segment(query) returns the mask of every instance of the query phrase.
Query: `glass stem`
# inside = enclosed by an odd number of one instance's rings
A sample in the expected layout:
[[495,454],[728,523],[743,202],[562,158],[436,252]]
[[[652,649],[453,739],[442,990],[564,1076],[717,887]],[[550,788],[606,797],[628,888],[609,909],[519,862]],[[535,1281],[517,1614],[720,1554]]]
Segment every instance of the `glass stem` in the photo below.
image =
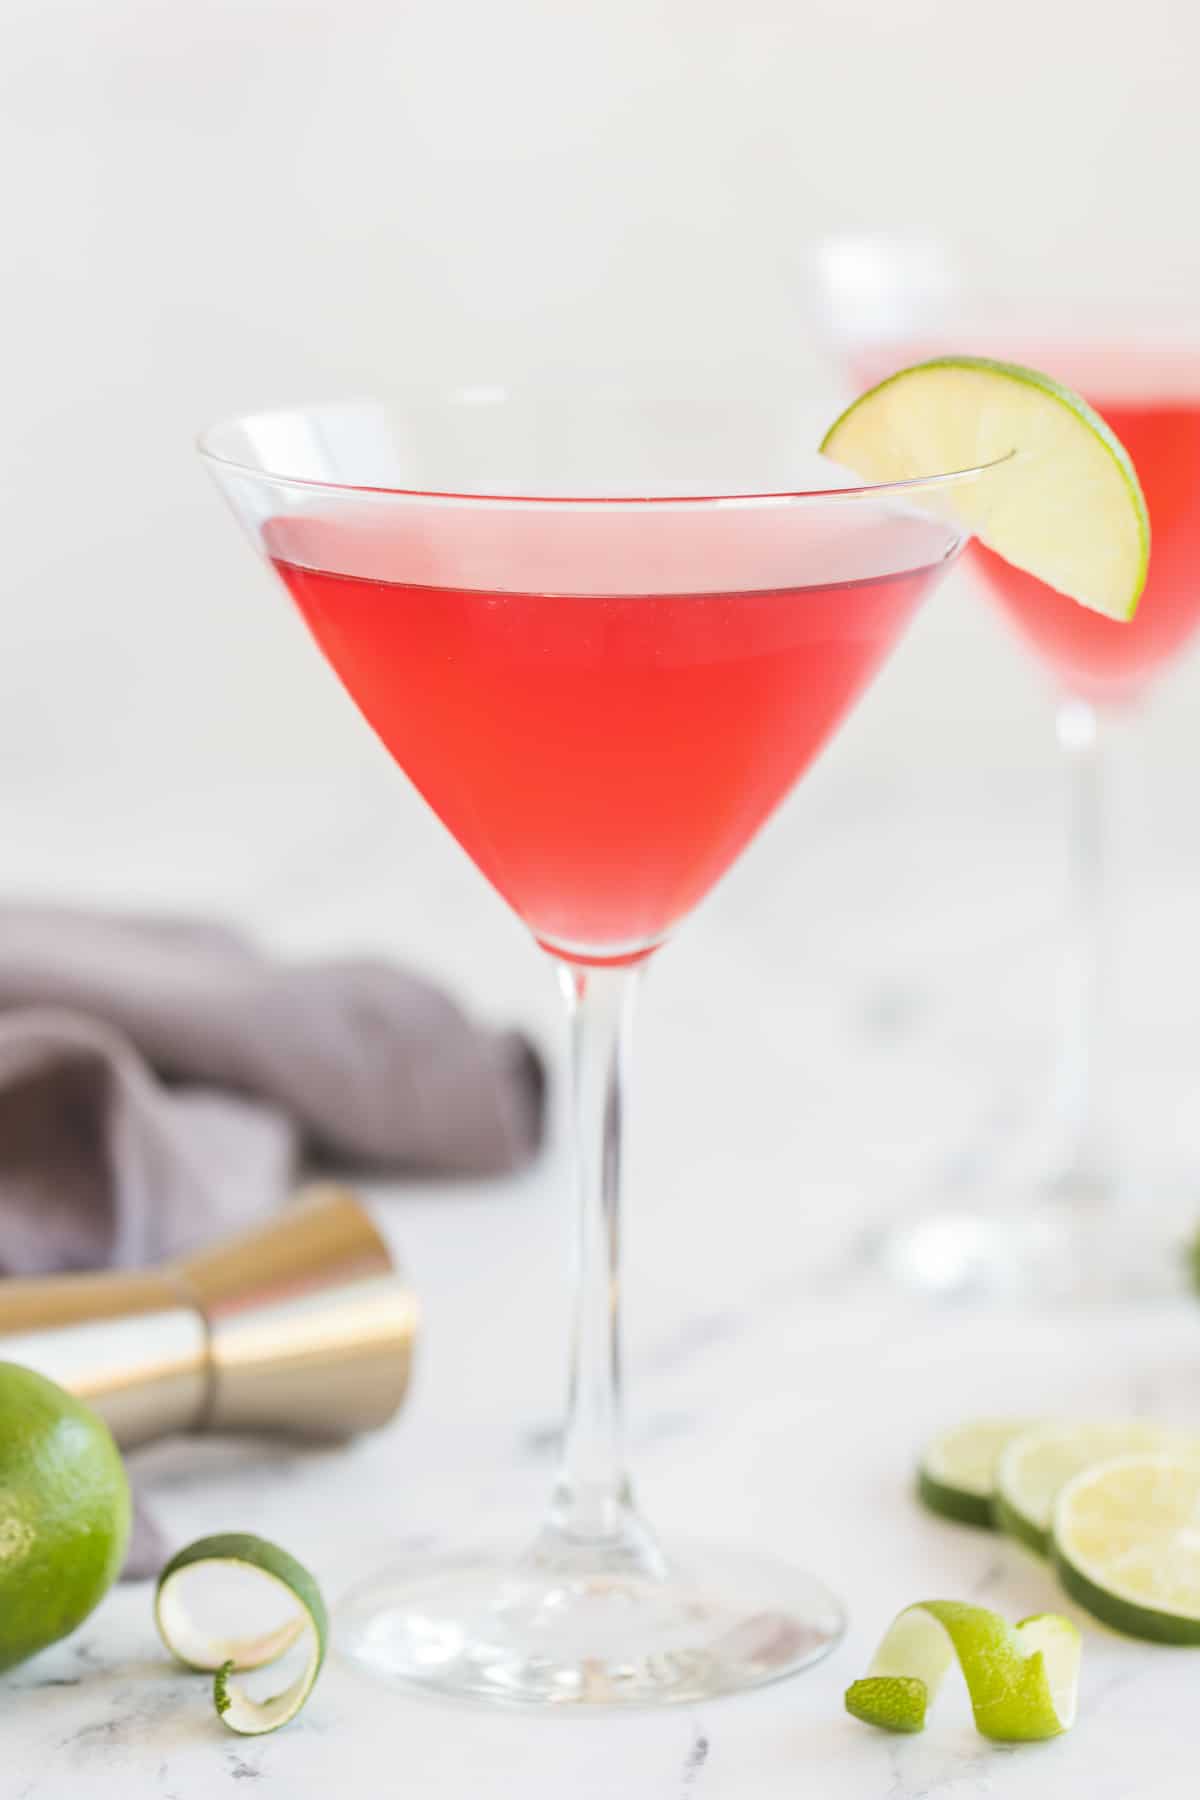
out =
[[562,1542],[612,1545],[640,1553],[646,1546],[644,1532],[634,1519],[631,1490],[624,1460],[621,1377],[619,1234],[623,1119],[639,967],[586,967],[559,961],[558,971],[570,1018],[572,1037],[572,1125],[576,1219],[574,1259],[574,1308],[570,1340],[567,1408],[560,1464],[552,1500],[550,1530]]
[[1059,1115],[1065,1139],[1064,1175],[1069,1188],[1090,1194],[1102,1180],[1106,1162],[1100,1068],[1105,990],[1105,934],[1107,891],[1104,820],[1104,789],[1100,721],[1095,708],[1086,701],[1070,697],[1061,702],[1056,717],[1056,735],[1068,761],[1070,787],[1068,845],[1069,910],[1060,984],[1060,1021],[1056,1086]]

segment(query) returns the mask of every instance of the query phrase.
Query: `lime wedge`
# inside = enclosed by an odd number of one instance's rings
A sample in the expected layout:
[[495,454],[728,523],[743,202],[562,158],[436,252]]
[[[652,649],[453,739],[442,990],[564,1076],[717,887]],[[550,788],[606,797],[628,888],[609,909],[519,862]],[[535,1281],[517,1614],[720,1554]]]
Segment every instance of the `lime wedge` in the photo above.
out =
[[[326,1609],[317,1583],[308,1571],[285,1550],[253,1534],[231,1533],[202,1538],[170,1559],[159,1578],[155,1601],[155,1620],[165,1646],[178,1660],[197,1670],[215,1672],[214,1704],[225,1725],[241,1735],[259,1735],[274,1730],[294,1717],[307,1700],[324,1660],[328,1630]],[[282,1588],[297,1610],[285,1623],[263,1634],[240,1638],[216,1636],[198,1627],[183,1591],[194,1577],[186,1572],[215,1566],[251,1569],[277,1594]],[[304,1670],[286,1689],[264,1702],[255,1701],[229,1679],[233,1671],[260,1668],[280,1657],[307,1633],[310,1648]]]
[[1054,1511],[1053,1556],[1065,1590],[1099,1620],[1127,1635],[1173,1645],[1200,1645],[1200,1447],[1187,1455],[1162,1451],[1127,1454],[1084,1470],[1062,1488]]
[[1200,1444],[1181,1433],[1141,1421],[1127,1420],[1038,1426],[1014,1439],[1001,1454],[996,1475],[995,1515],[999,1527],[1040,1554],[1049,1551],[1054,1506],[1061,1489],[1080,1471],[1128,1452],[1165,1450],[1200,1453]]
[[870,482],[905,481],[996,463],[979,480],[946,487],[937,502],[998,555],[1090,609],[1121,621],[1132,617],[1146,579],[1151,531],[1145,501],[1130,457],[1112,431],[1083,398],[1046,375],[1014,364],[966,356],[942,358],[903,369],[856,400],[829,429],[820,450]]
[[941,1434],[926,1446],[917,1469],[918,1498],[931,1510],[954,1521],[994,1529],[993,1501],[997,1460],[1008,1443],[1031,1428],[1031,1420],[984,1418],[965,1422]]
[[1044,1740],[1071,1728],[1076,1713],[1081,1644],[1079,1631],[1068,1619],[1056,1614],[1036,1615],[1012,1627],[1001,1615],[973,1604],[928,1600],[900,1613],[883,1639],[866,1678],[851,1685],[845,1696],[846,1709],[862,1720],[892,1731],[913,1732],[923,1729],[926,1707],[932,1702],[951,1663],[957,1659],[966,1682],[977,1729],[987,1738],[1007,1742]]

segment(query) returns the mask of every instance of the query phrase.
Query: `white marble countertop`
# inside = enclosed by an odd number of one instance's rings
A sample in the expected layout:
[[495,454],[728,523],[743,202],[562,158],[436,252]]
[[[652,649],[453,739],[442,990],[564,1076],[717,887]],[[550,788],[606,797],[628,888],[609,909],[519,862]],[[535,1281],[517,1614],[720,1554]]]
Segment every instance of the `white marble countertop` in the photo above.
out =
[[[971,1795],[1138,1800],[1176,1793],[1176,1770],[1194,1752],[1195,1655],[1127,1642],[1087,1626],[1079,1720],[1070,1736],[1045,1746],[997,1747],[978,1737],[949,1683],[921,1738],[888,1738],[846,1717],[840,1699],[894,1612],[917,1596],[969,1597],[1016,1617],[1065,1605],[1047,1571],[1013,1544],[923,1515],[908,1492],[913,1447],[947,1416],[1020,1404],[1197,1414],[1194,1371],[1200,1323],[1192,1306],[1011,1323],[859,1298],[807,1295],[800,1270],[771,1255],[740,1292],[716,1278],[714,1241],[682,1259],[692,1290],[687,1303],[643,1277],[634,1363],[633,1446],[642,1499],[659,1528],[753,1543],[818,1568],[848,1600],[852,1625],[842,1646],[815,1670],[753,1696],[649,1716],[531,1719],[396,1697],[331,1660],[301,1718],[269,1739],[236,1739],[215,1720],[208,1683],[165,1660],[151,1622],[148,1586],[119,1588],[74,1637],[6,1677],[0,1695],[3,1800],[205,1800],[244,1779],[289,1799],[405,1793],[446,1800],[517,1794],[630,1800],[809,1795],[850,1800]],[[140,1458],[142,1482],[162,1522],[180,1541],[216,1528],[251,1528],[281,1540],[318,1571],[330,1596],[387,1559],[390,1546],[428,1534],[438,1542],[534,1512],[549,1472],[557,1319],[528,1303],[534,1279],[550,1290],[554,1271],[533,1240],[553,1235],[550,1171],[501,1195],[406,1197],[389,1215],[429,1306],[426,1341],[413,1402],[395,1427],[346,1451],[300,1453],[248,1444],[161,1447]]]
[[[1070,1407],[1200,1420],[1200,1309],[1188,1300],[1055,1314],[918,1303],[889,1291],[855,1256],[865,1226],[936,1192],[963,1141],[1006,1132],[1044,1092],[1046,997],[1052,954],[1058,817],[1051,788],[1035,769],[979,784],[952,771],[918,785],[905,768],[869,782],[834,758],[829,774],[796,799],[665,957],[648,985],[631,1171],[627,1278],[633,1465],[643,1506],[660,1530],[754,1544],[818,1570],[849,1603],[850,1633],[829,1660],[798,1678],[746,1698],[649,1716],[529,1719],[410,1700],[368,1685],[332,1657],[303,1715],[274,1737],[239,1740],[216,1722],[206,1684],[163,1658],[145,1586],[117,1588],[76,1635],[0,1681],[0,1800],[208,1800],[244,1781],[281,1800],[347,1795],[602,1800],[912,1800],[972,1795],[1137,1800],[1173,1795],[1194,1759],[1196,1658],[1086,1629],[1080,1717],[1071,1735],[1049,1745],[999,1749],[976,1736],[960,1695],[946,1691],[921,1738],[890,1739],[846,1717],[841,1697],[897,1609],[922,1596],[974,1598],[1015,1617],[1065,1604],[1047,1571],[1011,1544],[925,1516],[909,1492],[914,1454],[928,1432],[967,1413]],[[312,1452],[233,1441],[158,1446],[138,1459],[143,1489],[172,1540],[241,1527],[278,1539],[314,1568],[332,1599],[407,1539],[477,1537],[505,1519],[532,1521],[550,1476],[565,1327],[563,1153],[556,1129],[545,1157],[525,1177],[476,1189],[411,1185],[370,1193],[421,1294],[427,1316],[411,1403],[390,1429],[344,1450]],[[221,908],[297,951],[366,946],[424,958],[492,1016],[521,1018],[552,1046],[556,998],[523,934],[382,764],[354,792],[202,790],[156,812],[150,799],[99,815],[82,774],[69,824],[53,838],[27,793],[8,847],[11,889]],[[1118,1095],[1125,1119],[1178,1157],[1200,1157],[1189,993],[1164,977],[1194,907],[1195,844],[1165,830],[1134,901],[1153,928],[1130,934],[1135,1056]]]

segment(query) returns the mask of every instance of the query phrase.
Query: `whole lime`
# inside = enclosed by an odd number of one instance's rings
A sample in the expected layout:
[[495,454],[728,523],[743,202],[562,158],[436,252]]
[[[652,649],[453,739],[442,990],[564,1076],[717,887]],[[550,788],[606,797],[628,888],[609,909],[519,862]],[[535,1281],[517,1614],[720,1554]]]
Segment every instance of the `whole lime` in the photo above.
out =
[[94,1411],[43,1376],[18,1365],[0,1361],[0,1671],[17,1664],[71,1632],[93,1611],[119,1573],[128,1540],[131,1512],[129,1488],[121,1459],[108,1428]]

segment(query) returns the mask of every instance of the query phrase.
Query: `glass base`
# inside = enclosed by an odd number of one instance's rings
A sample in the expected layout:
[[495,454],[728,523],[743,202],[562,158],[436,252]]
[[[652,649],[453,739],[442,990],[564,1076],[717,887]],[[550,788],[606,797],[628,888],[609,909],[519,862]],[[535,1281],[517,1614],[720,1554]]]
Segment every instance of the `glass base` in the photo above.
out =
[[781,1679],[823,1658],[841,1637],[846,1620],[838,1602],[818,1580],[753,1553],[696,1547],[666,1562],[659,1553],[611,1562],[602,1549],[575,1544],[548,1556],[545,1538],[524,1556],[485,1553],[401,1565],[358,1585],[341,1605],[335,1621],[335,1641],[341,1655],[377,1679],[432,1694],[528,1708],[620,1708],[696,1702]]
[[1137,1183],[1094,1183],[1067,1197],[1057,1182],[1018,1205],[978,1203],[935,1210],[904,1220],[879,1239],[873,1259],[899,1284],[930,1295],[963,1299],[991,1297],[1023,1302],[1117,1300],[1179,1296],[1189,1283],[1185,1246],[1200,1222],[1200,1193],[1196,1183],[1143,1180]]
[[1039,1214],[946,1208],[912,1219],[886,1233],[877,1247],[877,1260],[889,1277],[902,1286],[931,1296],[968,1299],[979,1298],[1042,1299],[1056,1297],[1063,1287],[1076,1285],[1078,1273],[1071,1260],[1070,1234],[1060,1219]]

